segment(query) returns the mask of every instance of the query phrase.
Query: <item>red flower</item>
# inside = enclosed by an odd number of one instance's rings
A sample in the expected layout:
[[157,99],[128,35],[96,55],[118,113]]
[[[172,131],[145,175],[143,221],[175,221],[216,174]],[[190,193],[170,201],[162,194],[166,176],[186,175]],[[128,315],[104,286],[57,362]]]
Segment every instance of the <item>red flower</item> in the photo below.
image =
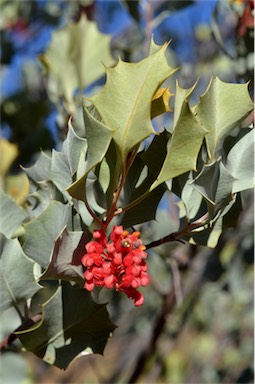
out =
[[137,289],[141,286],[145,286],[149,284],[150,279],[147,273],[147,265],[145,261],[147,254],[140,238],[140,233],[136,231],[130,234],[128,231],[124,230],[122,226],[115,226],[112,231],[109,242],[103,230],[95,230],[93,233],[93,240],[86,244],[86,252],[82,258],[82,263],[86,268],[84,275],[86,282],[84,286],[88,291],[92,291],[96,285],[97,286],[116,289],[117,291],[124,292],[129,298],[133,299],[136,306],[142,305],[144,301],[143,295]]

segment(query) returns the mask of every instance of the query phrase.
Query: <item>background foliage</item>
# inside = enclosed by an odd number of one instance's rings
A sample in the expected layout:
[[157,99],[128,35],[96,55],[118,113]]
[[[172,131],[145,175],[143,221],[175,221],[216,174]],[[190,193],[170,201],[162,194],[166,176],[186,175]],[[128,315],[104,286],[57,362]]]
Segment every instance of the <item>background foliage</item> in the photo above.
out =
[[[178,76],[180,87],[191,87],[199,74],[200,80],[190,99],[195,105],[201,92],[207,87],[211,73],[218,74],[223,81],[243,82],[251,79],[250,36],[252,25],[247,10],[251,2],[169,2],[69,1],[35,1],[31,2],[1,1],[2,65],[1,95],[2,135],[12,143],[1,140],[1,154],[7,163],[1,166],[2,187],[20,205],[28,195],[28,182],[24,173],[17,173],[20,162],[28,168],[37,159],[37,164],[26,171],[30,178],[39,177],[43,201],[34,212],[35,217],[49,205],[54,205],[51,215],[60,217],[61,227],[68,214],[60,203],[50,203],[53,191],[43,184],[51,161],[51,176],[55,186],[61,190],[69,186],[72,180],[62,176],[58,171],[75,169],[78,161],[74,154],[70,157],[71,144],[76,141],[81,148],[85,145],[69,129],[69,138],[61,152],[53,151],[51,159],[49,153],[38,155],[39,149],[59,149],[67,131],[70,113],[75,114],[77,132],[82,129],[80,101],[82,95],[91,96],[100,90],[104,82],[104,69],[93,64],[99,57],[109,65],[119,54],[125,61],[136,62],[145,57],[152,31],[158,44],[173,39],[167,51],[172,66],[181,66]],[[199,382],[203,383],[220,382],[252,383],[252,352],[253,231],[252,198],[248,192],[242,195],[244,209],[237,227],[226,232],[215,249],[202,248],[192,244],[181,245],[174,243],[151,250],[149,259],[152,282],[146,293],[146,303],[141,310],[134,309],[118,297],[113,296],[108,308],[113,322],[119,326],[106,348],[104,356],[86,356],[78,360],[63,373],[26,354],[19,355],[12,351],[2,353],[4,382],[80,382]],[[177,230],[178,218],[172,195],[166,195],[159,205],[156,222],[149,222],[143,229],[143,236],[150,242]],[[252,168],[250,153],[247,149],[248,135],[244,135],[247,141],[237,149],[227,149],[229,166],[231,170],[231,158],[240,157],[239,167],[231,171],[243,176],[242,182],[234,184],[233,192],[249,188],[243,181],[252,178],[246,171]],[[23,253],[17,241],[12,242],[17,260],[14,265],[24,271],[25,280],[20,290],[29,297],[38,290],[38,286],[29,284],[31,273],[31,262]],[[52,219],[52,226],[44,235],[41,231],[41,244],[25,243],[26,255],[34,255],[33,249],[37,249],[37,262],[44,262],[48,255],[44,239],[54,238],[58,231]],[[19,226],[24,219],[24,213],[3,196],[1,200],[10,215],[14,209],[17,222],[3,228],[8,239],[17,231],[23,231]],[[1,317],[3,338],[19,325],[17,316],[10,307]],[[59,295],[68,295],[67,285],[60,286],[50,285],[55,299],[47,304],[57,306]],[[214,164],[195,181],[198,191],[205,184],[201,177],[210,181],[218,166]],[[157,130],[163,126],[171,127],[171,113],[167,117],[159,116],[153,128]],[[187,187],[183,200],[190,206],[182,207],[192,218],[192,197]],[[12,276],[12,270],[5,270],[4,261],[10,251],[3,241],[3,273]],[[206,199],[215,201],[215,191],[203,190]],[[99,32],[90,24],[86,27],[85,15],[88,20],[95,19]],[[170,82],[171,92],[177,93],[174,73]],[[171,286],[175,289],[178,304],[174,309]],[[28,224],[27,233],[41,230],[41,222],[38,228]],[[44,336],[45,330],[35,329],[36,339]],[[78,39],[80,30],[84,31],[87,41]],[[77,244],[80,238],[67,232]],[[88,212],[82,212],[84,221],[89,220]],[[85,79],[81,70],[84,66],[88,68]],[[8,294],[0,305],[8,305]],[[96,50],[88,47],[88,42],[94,47],[100,42]],[[237,103],[244,98],[238,93]],[[66,48],[71,40],[72,51]],[[26,286],[32,287],[29,292],[24,291]],[[164,259],[171,251],[171,258]],[[15,365],[15,370],[7,368]],[[132,225],[126,217],[126,223]],[[100,352],[100,346],[94,347]]]

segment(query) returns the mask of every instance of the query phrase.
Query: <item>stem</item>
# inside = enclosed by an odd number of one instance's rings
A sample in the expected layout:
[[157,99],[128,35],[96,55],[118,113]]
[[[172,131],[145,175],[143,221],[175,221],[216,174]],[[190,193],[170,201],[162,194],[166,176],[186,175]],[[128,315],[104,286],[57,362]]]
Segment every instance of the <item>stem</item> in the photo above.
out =
[[126,173],[122,172],[121,180],[117,190],[114,196],[113,202],[111,207],[107,215],[107,219],[106,220],[103,224],[104,228],[106,228],[112,219],[114,217],[117,205],[118,200],[122,189],[125,181],[125,174]]
[[103,225],[105,229],[106,228],[114,216],[115,216],[123,212],[123,209],[118,209],[116,210],[119,197],[123,187],[129,170],[136,156],[137,152],[139,148],[139,144],[138,144],[128,158],[126,163],[126,167],[124,168],[123,166],[122,171],[122,173],[120,182],[118,187],[115,193],[111,208],[107,214],[107,218]]
[[146,362],[153,352],[155,348],[156,343],[159,338],[166,323],[169,314],[174,307],[176,301],[175,296],[175,291],[173,287],[166,297],[164,297],[163,307],[160,315],[156,321],[151,333],[152,337],[147,347],[140,355],[136,363],[135,369],[128,381],[128,383],[135,383],[142,372],[144,368]]
[[189,234],[192,230],[203,226],[206,224],[208,217],[208,213],[207,213],[194,222],[187,225],[181,230],[177,232],[172,233],[158,240],[152,242],[147,245],[145,245],[147,249],[156,247],[168,242],[179,241],[181,240],[179,238]]

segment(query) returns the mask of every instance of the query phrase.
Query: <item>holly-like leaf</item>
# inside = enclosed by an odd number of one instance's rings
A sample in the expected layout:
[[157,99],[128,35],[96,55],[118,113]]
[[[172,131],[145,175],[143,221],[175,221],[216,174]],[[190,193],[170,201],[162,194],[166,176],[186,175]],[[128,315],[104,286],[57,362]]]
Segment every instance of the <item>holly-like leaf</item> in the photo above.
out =
[[[168,180],[187,172],[191,170],[196,170],[196,165],[199,152],[204,138],[207,132],[198,122],[192,112],[186,99],[178,96],[178,93],[183,91],[177,87],[176,92],[176,106],[180,111],[178,120],[175,125],[173,133],[168,146],[168,151],[161,170],[156,181],[153,184],[150,189],[152,190],[162,183]],[[179,103],[180,101],[182,104],[181,109]]]
[[36,182],[44,181],[48,180],[49,176],[50,169],[51,163],[51,157],[50,157],[43,152],[41,152],[37,160],[33,166],[26,168],[22,167],[22,168],[25,172],[29,178]]
[[8,196],[4,193],[4,192],[0,187],[0,213],[1,211],[0,220],[0,233],[3,233],[7,238],[11,238],[14,234],[17,229],[27,216],[27,215],[22,207],[17,206],[15,202]]
[[[198,212],[202,202],[202,195],[193,187],[191,178],[189,178],[185,184],[182,190],[181,196],[181,200],[184,206],[185,210],[185,217],[187,217],[188,221],[194,220]],[[182,212],[180,212],[180,217],[182,217]]]
[[189,238],[189,243],[194,244],[205,246],[212,248],[215,248],[224,229],[231,226],[235,226],[240,213],[241,212],[240,205],[236,204],[236,200],[234,197],[222,210],[217,216],[217,218],[213,220],[207,228],[193,231]]
[[80,200],[85,201],[85,185],[88,172],[99,163],[102,161],[110,145],[113,136],[114,130],[108,127],[100,121],[95,118],[84,105],[84,119],[86,135],[88,145],[87,154],[87,160],[85,173],[80,177],[71,185],[67,189],[68,193],[73,197]]
[[150,118],[151,102],[154,95],[164,80],[176,71],[168,65],[165,54],[168,44],[163,44],[157,51],[141,61],[137,63],[126,63],[121,60],[113,67],[106,68],[107,79],[104,88],[96,95],[90,99],[98,111],[105,125],[110,127],[115,130],[113,138],[119,150],[123,167],[125,168],[126,159],[129,151],[151,134],[155,133]]
[[218,147],[222,141],[231,131],[235,127],[252,111],[254,107],[248,92],[247,84],[231,84],[223,82],[217,77],[211,79],[209,86],[198,104],[194,109],[197,118],[200,122],[209,132],[206,136],[206,141],[209,158],[214,159],[218,149]]
[[22,239],[22,246],[25,253],[33,260],[39,263],[42,267],[46,268],[48,266],[53,248],[56,240],[59,236],[65,226],[70,215],[70,211],[71,207],[69,206],[53,200],[45,211],[37,218],[24,225],[26,231]]
[[44,274],[43,273],[42,279],[53,279],[70,280],[78,282],[83,282],[84,278],[83,273],[83,268],[81,263],[81,259],[85,252],[85,245],[89,240],[88,236],[83,232],[70,232],[65,228],[55,243],[54,248],[50,262],[48,267]]
[[212,215],[214,215],[220,210],[224,209],[233,198],[232,191],[233,185],[235,181],[234,177],[229,172],[221,161],[217,161],[212,164],[206,165],[198,176],[194,181],[192,185],[209,203],[211,206],[210,210]]
[[52,155],[52,160],[50,170],[50,178],[54,183],[62,192],[72,183],[73,179],[73,175],[76,173],[81,153],[86,152],[87,148],[87,141],[82,138],[77,136],[73,128],[70,120],[69,119],[68,128],[68,133],[66,138],[63,143],[62,148],[60,152],[53,150]]
[[[157,177],[163,164],[167,149],[167,140],[170,134],[165,130],[159,135],[154,137],[149,147],[135,159],[129,172],[125,183],[124,194],[124,204],[131,203],[142,196],[145,196],[141,201],[132,208],[128,209],[124,214],[121,220],[122,224],[127,227],[133,226],[133,225],[155,219],[158,205],[166,189],[165,185],[161,185],[150,193],[149,190],[150,187]],[[145,175],[143,179],[141,177],[144,173]]]
[[143,161],[147,166],[149,170],[150,173],[156,178],[158,175],[161,169],[165,159],[167,152],[167,145],[170,135],[169,131],[164,130],[161,134],[154,137],[149,147],[142,153],[141,157]]
[[34,263],[24,253],[17,239],[8,239],[1,237],[0,278],[0,284],[1,288],[0,293],[1,311],[4,311],[14,305],[18,305],[23,302],[32,297],[41,287],[35,280],[33,269]]
[[138,204],[125,212],[122,219],[121,218],[121,222],[126,228],[155,219],[158,205],[162,197],[166,190],[162,185],[161,185],[148,194],[149,195]]
[[33,328],[22,332],[16,332],[19,338],[26,349],[32,352],[45,361],[62,369],[66,369],[69,364],[80,354],[98,353],[102,354],[108,339],[116,327],[110,320],[106,309],[106,305],[97,304],[93,301],[89,292],[84,289],[79,289],[72,286],[66,282],[61,285],[53,296],[47,303],[43,304],[43,319],[41,323]]
[[186,89],[183,88],[179,86],[179,84],[177,81],[176,86],[175,102],[174,107],[174,124],[173,128],[174,130],[180,118],[182,112],[183,104],[185,101],[188,102],[195,88],[196,88],[197,82],[190,88]]
[[49,94],[52,100],[56,102],[62,98],[64,99],[66,110],[71,113],[74,109],[74,100],[73,96],[74,92],[78,87],[81,90],[99,78],[104,75],[104,67],[102,62],[106,65],[112,65],[114,61],[110,53],[110,36],[104,35],[99,32],[94,21],[89,21],[83,14],[78,23],[70,23],[62,29],[54,32],[52,40],[50,45],[44,54],[39,57],[45,66],[48,72]]
[[248,189],[253,188],[254,186],[254,130],[252,130],[248,133],[237,142],[230,151],[227,157],[227,162],[226,166],[230,173],[235,179],[233,186],[232,192],[234,193]]

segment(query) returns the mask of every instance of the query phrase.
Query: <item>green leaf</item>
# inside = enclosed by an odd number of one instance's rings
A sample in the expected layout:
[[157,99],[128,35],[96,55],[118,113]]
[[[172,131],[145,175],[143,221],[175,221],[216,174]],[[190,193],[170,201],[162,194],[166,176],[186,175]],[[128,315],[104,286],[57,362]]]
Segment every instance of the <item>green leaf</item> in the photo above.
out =
[[84,283],[83,268],[81,263],[81,259],[85,252],[85,245],[89,240],[88,235],[83,232],[70,232],[65,228],[61,234],[56,241],[50,262],[48,267],[42,277],[43,280],[47,279],[52,279],[71,280],[77,282]]
[[7,238],[11,238],[14,234],[17,229],[27,216],[23,208],[17,206],[15,202],[8,196],[4,193],[2,189],[0,187],[0,213],[1,211],[0,220],[0,233],[3,233]]
[[83,14],[78,23],[70,23],[65,27],[53,33],[52,42],[44,54],[39,57],[46,68],[48,73],[48,82],[49,94],[54,103],[58,102],[63,98],[65,107],[69,112],[73,112],[74,108],[74,100],[73,96],[74,92],[77,88],[82,89],[99,78],[104,75],[104,67],[102,62],[107,65],[112,65],[114,61],[110,53],[110,36],[101,34],[98,30],[95,22],[87,20]]
[[128,228],[137,224],[146,222],[155,219],[158,205],[162,197],[166,190],[164,186],[161,185],[154,190],[144,199],[138,204],[132,208],[131,208],[125,212],[121,221],[124,227]]
[[88,144],[86,170],[84,174],[70,186],[67,189],[68,193],[73,197],[80,200],[85,201],[85,188],[86,178],[89,171],[98,164],[102,161],[110,145],[113,135],[114,130],[108,127],[94,117],[84,105],[84,120],[87,140]]
[[[181,88],[177,87],[176,92],[176,104],[174,108],[176,108],[180,110],[178,122],[177,120],[172,136],[168,145],[168,151],[161,170],[156,181],[153,184],[150,189],[152,190],[162,183],[168,180],[187,172],[191,170],[196,170],[196,165],[199,152],[204,138],[207,132],[197,121],[190,108],[187,100],[182,97],[184,96],[179,96],[179,92],[184,93]],[[182,103],[181,109],[179,103]]]
[[247,84],[231,84],[223,82],[217,77],[211,80],[207,90],[201,97],[201,99],[197,106],[194,108],[194,112],[198,120],[209,132],[206,136],[206,141],[209,158],[214,159],[222,141],[231,131],[234,128],[253,110],[253,104],[248,93]]
[[248,133],[237,142],[230,151],[227,157],[227,162],[226,166],[229,171],[235,179],[233,186],[232,192],[234,193],[252,188],[254,187],[254,130],[252,130]]
[[2,239],[1,244],[0,275],[0,284],[1,288],[0,293],[1,311],[4,311],[14,305],[17,305],[25,301],[30,298],[41,288],[39,284],[36,283],[33,271],[34,262],[25,255],[17,239]]
[[142,153],[141,157],[143,161],[147,166],[149,170],[150,173],[156,178],[158,175],[161,169],[165,159],[167,152],[167,145],[170,135],[169,131],[164,130],[160,135],[155,136],[152,141],[149,147]]
[[50,157],[43,152],[41,152],[37,160],[33,166],[26,168],[22,167],[22,168],[28,176],[29,178],[36,182],[45,181],[49,179],[49,175],[51,163],[51,157]]
[[215,213],[225,208],[233,198],[232,190],[233,191],[232,185],[234,184],[235,180],[233,176],[231,175],[222,162],[220,162],[219,167],[219,179],[217,185],[215,196],[215,210],[214,208]]
[[105,305],[94,303],[89,292],[84,289],[79,289],[72,286],[68,283],[62,283],[54,295],[43,307],[43,319],[41,323],[33,328],[23,332],[16,332],[23,345],[27,350],[31,351],[48,363],[56,366],[62,369],[66,369],[69,364],[80,354],[98,353],[102,354],[109,337],[116,327],[110,320]]
[[105,124],[115,130],[113,138],[119,150],[123,167],[125,168],[126,158],[131,149],[141,142],[151,134],[155,132],[152,125],[150,117],[151,103],[153,96],[165,79],[176,71],[168,65],[165,54],[168,44],[165,44],[154,53],[138,63],[126,63],[121,60],[113,67],[106,68],[107,81],[103,89],[96,95],[90,99],[98,111],[104,123]]
[[[221,235],[224,228],[226,228],[225,219],[231,211],[231,216],[234,216],[232,210],[235,210],[235,199],[233,199],[224,208],[219,214],[215,220],[211,222],[210,226],[205,229],[194,230],[190,237],[189,241],[191,244],[195,244],[209,247],[210,248],[215,248],[219,240]],[[237,223],[235,222],[234,226]],[[232,223],[231,225],[233,225],[233,221]],[[240,211],[237,212],[240,213]]]
[[163,184],[151,192],[148,190],[157,177],[163,164],[167,149],[167,140],[170,134],[165,130],[159,135],[154,137],[151,143],[147,149],[136,157],[129,171],[124,188],[124,205],[131,203],[142,196],[146,194],[148,195],[132,208],[128,209],[123,215],[121,222],[125,227],[129,227],[139,223],[155,219],[157,207],[162,197],[166,190],[166,188]]
[[50,170],[50,178],[54,183],[60,190],[62,193],[73,181],[73,175],[76,173],[80,156],[82,152],[86,152],[87,148],[87,141],[84,139],[77,136],[73,128],[70,119],[68,125],[68,133],[66,138],[63,143],[61,151],[59,152],[53,149],[52,156],[52,160]]
[[209,165],[205,164],[201,172],[194,181],[192,185],[209,203],[211,206],[210,210],[212,215],[214,215],[220,210],[224,209],[233,198],[232,191],[233,186],[235,179],[229,172],[220,160]]
[[185,101],[188,102],[197,84],[197,81],[191,88],[185,89],[184,89],[180,87],[178,82],[177,81],[176,86],[175,102],[174,107],[174,128],[175,128],[179,120],[182,113],[182,111],[183,105]]
[[[185,211],[185,215],[189,221],[193,220],[196,216],[198,212],[202,202],[202,195],[193,187],[191,178],[189,178],[185,184],[182,190],[181,197],[181,199],[184,205]],[[180,217],[182,217],[181,213],[180,212]]]
[[[125,181],[124,188],[123,205],[125,205],[139,196],[139,193],[136,193],[138,188],[136,188],[136,186],[141,179],[145,179],[148,174],[146,171],[145,163],[142,159],[142,155],[138,154],[135,158],[129,171]],[[144,192],[144,189],[142,189],[141,194],[145,193]]]
[[71,208],[69,205],[65,205],[59,202],[53,200],[45,211],[37,218],[24,225],[26,232],[22,239],[22,246],[25,253],[33,260],[39,263],[42,267],[46,268],[48,266],[52,251],[56,240],[59,236],[63,229],[66,225],[69,217]]

